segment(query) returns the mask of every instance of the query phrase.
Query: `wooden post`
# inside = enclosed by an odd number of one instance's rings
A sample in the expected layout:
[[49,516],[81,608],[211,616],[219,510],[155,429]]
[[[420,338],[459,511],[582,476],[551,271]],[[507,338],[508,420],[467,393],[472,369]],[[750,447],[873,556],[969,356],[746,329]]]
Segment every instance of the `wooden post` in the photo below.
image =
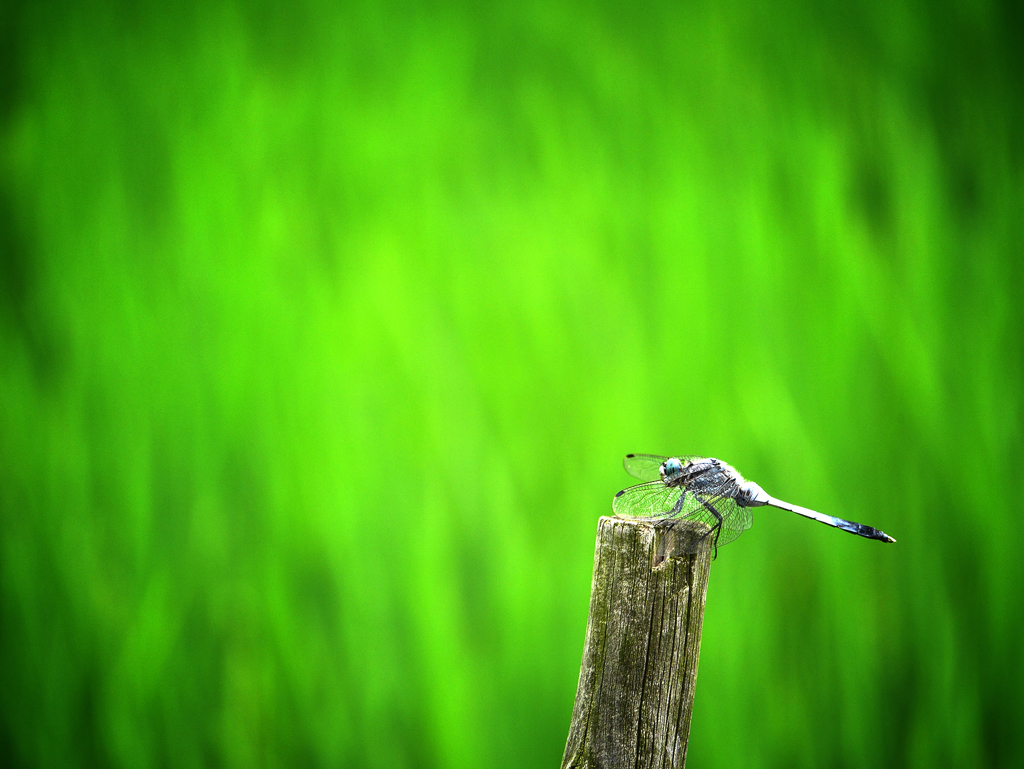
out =
[[685,763],[711,554],[706,548],[696,555],[678,554],[679,543],[695,533],[656,528],[650,521],[601,517],[598,528],[589,617],[577,693],[561,769],[682,769]]

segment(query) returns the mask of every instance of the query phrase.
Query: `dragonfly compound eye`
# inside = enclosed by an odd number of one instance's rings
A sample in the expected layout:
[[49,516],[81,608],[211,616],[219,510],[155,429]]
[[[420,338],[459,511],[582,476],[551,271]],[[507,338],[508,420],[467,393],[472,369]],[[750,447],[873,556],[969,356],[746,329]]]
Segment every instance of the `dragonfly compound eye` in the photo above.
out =
[[663,480],[670,480],[681,474],[682,468],[680,461],[676,458],[671,458],[664,462],[661,468],[661,472]]

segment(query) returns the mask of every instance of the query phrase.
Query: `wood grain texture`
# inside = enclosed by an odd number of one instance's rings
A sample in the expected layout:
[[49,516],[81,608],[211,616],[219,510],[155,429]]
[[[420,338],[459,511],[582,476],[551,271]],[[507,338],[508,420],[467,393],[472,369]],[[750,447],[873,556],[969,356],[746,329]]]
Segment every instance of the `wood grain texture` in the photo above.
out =
[[706,550],[696,555],[676,555],[674,534],[645,521],[603,517],[599,520],[589,617],[576,699],[562,769],[679,769],[685,764],[711,553]]

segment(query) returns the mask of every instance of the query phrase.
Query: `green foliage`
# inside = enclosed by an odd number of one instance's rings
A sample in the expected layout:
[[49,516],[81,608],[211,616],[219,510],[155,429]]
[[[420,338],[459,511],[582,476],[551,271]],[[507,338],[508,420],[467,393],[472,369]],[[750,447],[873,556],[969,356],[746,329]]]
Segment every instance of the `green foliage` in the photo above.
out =
[[557,765],[565,742],[583,642],[596,521],[628,479],[618,463],[627,451],[721,456],[779,498],[882,528],[899,541],[887,547],[769,509],[713,565],[690,750],[692,767],[1020,766],[1021,656],[1022,318],[1021,17],[1010,4],[498,4],[327,4],[130,3],[7,8],[0,22],[0,760],[22,766],[540,767]]

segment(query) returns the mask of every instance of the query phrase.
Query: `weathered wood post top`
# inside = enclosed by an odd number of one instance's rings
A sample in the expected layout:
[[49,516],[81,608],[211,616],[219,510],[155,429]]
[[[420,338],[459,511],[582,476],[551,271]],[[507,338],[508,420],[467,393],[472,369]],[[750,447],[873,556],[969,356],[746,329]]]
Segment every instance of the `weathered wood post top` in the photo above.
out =
[[561,769],[681,769],[685,763],[711,554],[707,547],[695,554],[684,553],[676,538],[685,534],[647,520],[604,517],[599,520],[588,624],[576,699]]

